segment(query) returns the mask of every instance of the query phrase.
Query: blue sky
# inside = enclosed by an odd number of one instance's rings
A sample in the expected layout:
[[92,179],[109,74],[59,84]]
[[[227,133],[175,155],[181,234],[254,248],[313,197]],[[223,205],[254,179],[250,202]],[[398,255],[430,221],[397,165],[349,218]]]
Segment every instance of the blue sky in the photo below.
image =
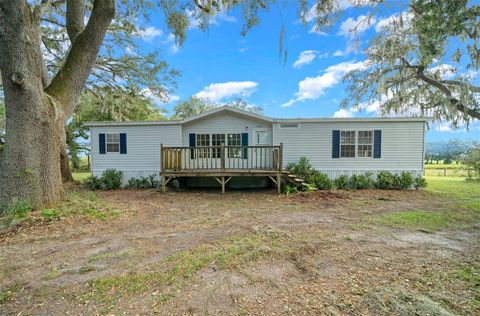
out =
[[[176,46],[171,35],[165,30],[161,14],[153,15],[139,40],[140,50],[160,50],[161,56],[173,67],[179,70],[183,74],[177,79],[178,86],[172,95],[172,102],[161,106],[171,111],[177,101],[195,95],[207,98],[220,103],[241,97],[248,102],[263,107],[265,115],[276,117],[351,117],[375,116],[375,108],[368,108],[359,113],[349,109],[341,110],[339,105],[345,94],[341,78],[346,71],[362,67],[362,62],[365,58],[361,50],[376,33],[377,29],[387,22],[389,17],[406,9],[400,5],[392,5],[387,8],[383,7],[372,16],[370,23],[362,23],[358,33],[360,41],[357,45],[349,30],[365,17],[369,8],[347,8],[333,27],[324,33],[316,32],[312,23],[305,25],[299,23],[296,8],[280,5],[271,8],[270,12],[261,14],[261,23],[245,36],[241,36],[242,22],[238,12],[232,12],[216,17],[206,32],[193,26],[188,30],[186,41],[182,47]],[[480,125],[477,121],[467,132],[465,129],[451,130],[448,125],[432,126],[427,135],[427,140],[445,140],[455,138],[480,138]],[[285,28],[285,34],[288,56],[286,63],[279,56],[279,36],[282,23]]]

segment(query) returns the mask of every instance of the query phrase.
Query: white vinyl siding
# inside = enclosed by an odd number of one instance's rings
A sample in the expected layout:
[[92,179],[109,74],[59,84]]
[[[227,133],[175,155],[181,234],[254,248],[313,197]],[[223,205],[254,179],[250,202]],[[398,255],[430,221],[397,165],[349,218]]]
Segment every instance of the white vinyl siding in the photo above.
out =
[[187,123],[185,123],[182,127],[183,146],[189,146],[189,133],[202,134],[236,134],[249,133],[249,145],[254,145],[254,133],[255,129],[260,128],[260,129],[264,128],[271,129],[271,123],[253,119],[236,114],[226,113],[220,113]]
[[[360,122],[303,122],[299,128],[280,128],[278,123],[274,123],[273,132],[273,144],[283,143],[284,149],[284,157],[283,162],[285,167],[289,162],[297,162],[301,156],[307,156],[315,168],[328,174],[333,178],[343,173],[348,175],[372,171],[375,175],[376,171],[387,170],[393,172],[410,171],[417,175],[421,174],[423,167],[424,123],[416,121],[406,122],[374,122],[370,121]],[[349,131],[366,131],[382,130],[381,158],[362,158],[358,157],[346,158],[332,158],[332,130]]]
[[[113,168],[124,172],[124,184],[131,177],[147,176],[153,174],[159,175],[160,167],[160,145],[169,146],[181,146],[181,125],[153,125],[151,126],[118,126],[96,127],[91,127],[91,144],[92,156],[91,165],[92,171],[95,176],[100,176],[105,169]],[[127,139],[128,153],[120,155],[105,155],[99,154],[99,133],[106,133],[106,141],[109,134],[127,133]]]

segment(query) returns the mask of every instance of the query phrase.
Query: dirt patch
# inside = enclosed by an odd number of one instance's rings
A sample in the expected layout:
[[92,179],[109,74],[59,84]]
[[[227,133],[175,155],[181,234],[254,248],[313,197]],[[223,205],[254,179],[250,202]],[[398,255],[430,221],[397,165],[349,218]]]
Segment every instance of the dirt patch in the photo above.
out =
[[[461,306],[461,296],[475,295],[463,290],[456,294],[441,282],[437,284],[445,299],[428,294],[427,287],[435,272],[451,269],[464,261],[478,259],[480,234],[474,230],[428,233],[389,228],[353,229],[354,225],[360,225],[367,216],[403,210],[442,210],[449,202],[442,197],[419,191],[337,191],[279,196],[269,192],[228,192],[224,197],[216,192],[171,192],[162,194],[154,190],[121,190],[99,193],[100,199],[119,212],[119,217],[103,220],[75,216],[43,225],[27,224],[0,239],[0,305],[5,314],[27,313],[38,314],[105,314],[109,313],[146,314],[292,314],[372,314],[386,292],[408,301],[410,293],[419,305],[437,306],[446,312],[472,313],[479,310],[473,305]],[[253,241],[240,250],[251,254],[241,264],[223,265],[214,260],[199,264],[194,261],[190,263],[195,269],[188,277],[181,275],[175,280],[156,285],[150,277],[169,263],[172,256],[204,249],[215,249],[216,257],[224,251],[229,260],[244,260],[233,240],[254,236]],[[108,285],[108,278],[122,275],[128,280],[129,273],[134,273],[139,288],[124,288],[127,297],[122,296],[112,305],[100,300],[91,289],[94,282],[101,279]],[[271,245],[267,246],[256,239],[257,232],[266,232]],[[115,281],[105,294],[117,295],[120,289]],[[383,314],[396,313],[394,301]]]

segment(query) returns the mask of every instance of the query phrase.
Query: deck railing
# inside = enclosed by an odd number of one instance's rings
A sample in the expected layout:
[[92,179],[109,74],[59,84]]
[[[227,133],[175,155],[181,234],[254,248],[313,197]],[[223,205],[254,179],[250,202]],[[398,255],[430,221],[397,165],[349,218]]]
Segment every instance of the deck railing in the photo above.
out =
[[245,170],[278,171],[282,171],[283,155],[283,143],[278,146],[269,146],[265,145],[251,146],[209,146],[187,147],[166,147],[162,144],[160,149],[161,165],[161,171],[173,171],[177,172],[186,171],[219,171],[223,172],[231,170]]

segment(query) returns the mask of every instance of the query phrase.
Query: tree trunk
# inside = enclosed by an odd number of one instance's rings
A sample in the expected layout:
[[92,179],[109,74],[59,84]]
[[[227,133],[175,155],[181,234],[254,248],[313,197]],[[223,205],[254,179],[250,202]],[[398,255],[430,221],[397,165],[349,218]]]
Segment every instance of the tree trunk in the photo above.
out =
[[0,67],[4,92],[6,111],[6,125],[5,146],[0,169],[0,205],[4,205],[20,200],[27,200],[35,207],[44,204],[48,205],[60,200],[62,193],[62,186],[60,174],[60,144],[62,132],[64,128],[62,114],[58,109],[58,105],[43,92],[42,74],[43,75],[42,57],[38,40],[40,29],[37,13],[31,11],[26,2],[20,1],[10,2],[0,1]]
[[73,182],[74,180],[71,171],[70,167],[69,158],[66,147],[66,144],[62,146],[60,153],[60,164],[61,170],[62,182],[66,183],[67,182]]
[[46,2],[32,6],[25,0],[0,0],[0,70],[4,93],[6,113],[6,126],[5,147],[0,159],[0,207],[19,200],[27,200],[35,207],[53,204],[61,198],[63,190],[60,163],[61,151],[65,146],[65,120],[73,111],[92,67],[115,11],[115,0],[95,0],[87,25],[83,31],[76,36],[62,66],[49,84],[45,77],[43,58],[41,49],[40,22],[42,5]]

